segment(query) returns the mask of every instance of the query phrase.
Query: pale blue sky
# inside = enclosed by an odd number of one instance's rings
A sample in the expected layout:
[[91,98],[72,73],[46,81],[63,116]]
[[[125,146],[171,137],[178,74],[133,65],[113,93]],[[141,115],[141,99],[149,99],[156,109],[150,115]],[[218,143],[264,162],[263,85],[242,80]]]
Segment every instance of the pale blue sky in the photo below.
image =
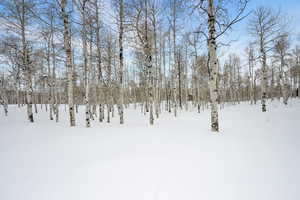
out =
[[[290,32],[292,40],[292,45],[300,44],[300,40],[296,39],[300,32],[300,0],[251,0],[247,8],[248,12],[255,9],[260,6],[267,6],[272,8],[276,10],[280,9],[283,15],[289,19],[291,23],[290,28],[289,34]],[[233,52],[239,54],[244,54],[244,50],[247,44],[251,39],[247,31],[247,25],[248,21],[251,15],[249,17],[237,24],[233,27],[233,31],[229,33],[229,39],[238,41],[232,43],[230,47],[223,48],[220,54],[227,54]]]

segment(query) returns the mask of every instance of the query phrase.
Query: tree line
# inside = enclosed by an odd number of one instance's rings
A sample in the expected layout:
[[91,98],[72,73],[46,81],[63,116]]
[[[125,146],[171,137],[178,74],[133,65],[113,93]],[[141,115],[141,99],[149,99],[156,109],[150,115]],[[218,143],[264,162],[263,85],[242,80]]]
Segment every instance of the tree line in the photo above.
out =
[[[34,122],[34,115],[40,106],[49,111],[49,119],[59,122],[59,113],[62,106],[68,109],[70,126],[76,126],[75,118],[79,105],[85,105],[85,120],[87,128],[91,126],[91,121],[110,122],[116,111],[121,125],[126,122],[126,111],[130,104],[149,116],[149,122],[152,126],[162,112],[168,112],[176,117],[182,109],[196,108],[199,113],[208,107],[211,111],[211,129],[214,133],[219,131],[218,111],[226,104],[236,104],[246,100],[255,105],[260,100],[262,112],[267,112],[267,99],[281,99],[286,105],[290,97],[299,97],[300,73],[300,48],[290,30],[288,18],[281,12],[267,7],[259,7],[254,10],[247,11],[249,0],[224,1],[210,0],[114,0],[108,1],[96,0],[1,0],[0,5],[0,64],[2,71],[0,86],[0,101],[7,116],[9,104],[16,104],[20,107],[26,105],[28,121]],[[242,52],[231,53],[221,56],[220,49],[225,49],[231,42],[225,39],[234,32],[234,26],[243,20],[247,25],[247,37],[251,38]]]

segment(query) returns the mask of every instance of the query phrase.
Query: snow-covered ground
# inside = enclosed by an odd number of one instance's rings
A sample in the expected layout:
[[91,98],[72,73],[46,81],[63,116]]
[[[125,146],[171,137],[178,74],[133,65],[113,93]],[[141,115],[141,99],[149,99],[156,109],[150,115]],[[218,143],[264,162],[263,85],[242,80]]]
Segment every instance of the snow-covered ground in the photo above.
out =
[[0,200],[300,200],[300,100],[293,100],[287,107],[278,102],[268,102],[268,113],[261,113],[259,104],[251,107],[247,102],[234,106],[227,106],[220,111],[220,124],[221,134],[214,135],[209,132],[209,111],[207,110],[199,114],[194,111],[181,111],[178,117],[174,118],[173,114],[163,113],[152,128],[148,122],[148,117],[141,114],[138,110],[130,109],[126,110],[125,125],[119,125],[117,116],[110,124],[93,121],[91,128],[84,128],[84,107],[80,107],[80,114],[76,115],[77,124],[76,128],[69,128],[67,116],[61,106],[61,118],[59,123],[48,120],[48,113],[41,111],[35,117],[35,123],[31,124],[26,120],[25,107],[18,111],[16,106],[9,106],[9,116],[5,117],[1,109],[0,118]]

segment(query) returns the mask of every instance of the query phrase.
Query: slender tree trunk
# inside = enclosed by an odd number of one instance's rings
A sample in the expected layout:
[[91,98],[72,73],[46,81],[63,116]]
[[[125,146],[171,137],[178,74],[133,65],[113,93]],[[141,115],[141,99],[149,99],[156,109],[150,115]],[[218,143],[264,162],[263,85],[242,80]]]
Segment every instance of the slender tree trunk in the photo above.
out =
[[100,30],[99,13],[99,9],[98,0],[95,1],[96,19],[95,17],[96,25],[96,31],[95,29],[96,35],[96,44],[97,62],[98,78],[98,92],[97,97],[98,95],[99,113],[99,122],[103,122],[104,118],[104,105],[102,102],[104,98],[103,99],[102,82],[102,59],[100,41]]
[[51,75],[50,60],[50,49],[51,41],[50,39],[52,38],[46,38],[47,42],[47,58],[46,56],[48,71],[48,76],[47,80],[48,90],[48,101],[50,105],[48,106],[50,106],[50,110],[49,114],[50,120],[53,120],[53,109],[54,105],[53,107],[54,102],[53,91],[53,87]]
[[124,105],[123,92],[123,69],[124,71],[123,62],[123,33],[124,9],[123,0],[119,0],[119,10],[120,8],[119,15],[119,24],[120,22],[119,31],[119,60],[120,64],[119,69],[119,84],[120,92],[119,97],[119,110],[120,124],[123,124],[124,122],[124,108],[123,103]]
[[25,2],[26,1],[22,0],[21,26],[22,46],[22,56],[23,66],[25,70],[26,84],[26,95],[27,113],[28,119],[30,122],[34,122],[33,114],[32,109],[33,94],[32,79],[32,74],[30,64],[29,54],[26,41],[25,28],[26,24],[25,9]]
[[[174,67],[173,65],[174,72],[173,89],[174,87],[173,92],[174,114],[176,118],[177,114],[177,93],[176,81],[178,76],[177,76],[179,72],[178,65],[177,67],[178,62],[176,62],[177,47],[176,42],[176,12],[177,14],[176,5],[177,1],[175,0],[173,0],[171,5],[172,7],[172,22],[173,40],[173,61]],[[178,95],[179,97],[180,100],[181,98],[181,96]],[[179,83],[179,80],[178,81]],[[178,85],[179,87],[179,84]]]
[[217,53],[216,37],[215,22],[215,13],[214,2],[213,0],[209,0],[208,18],[209,32],[208,49],[209,47],[209,75],[210,73],[209,82],[210,95],[211,107],[211,131],[216,132],[220,131],[219,130],[218,111],[217,100],[218,96],[217,81],[218,76]]
[[53,79],[51,83],[52,85],[52,97],[53,111],[55,115],[55,119],[57,123],[59,120],[59,102],[57,89],[56,72],[56,58],[54,42],[54,34],[53,17],[52,9],[51,11],[51,23],[50,21],[51,29],[51,44],[52,62],[52,79]]
[[146,60],[145,58],[147,73],[147,97],[148,95],[147,101],[149,101],[149,110],[150,108],[149,119],[150,125],[153,125],[154,123],[153,108],[154,96],[153,77],[153,68],[152,57],[152,53],[150,45],[150,40],[148,36],[148,4],[147,6],[148,1],[146,0],[145,3],[146,10],[145,17],[145,48],[144,46],[145,52],[144,51],[146,58]]
[[262,80],[261,87],[262,93],[261,100],[262,108],[262,112],[266,112],[266,106],[267,90],[266,92],[267,88],[267,77],[266,60],[266,55],[263,45],[261,44],[262,63]]
[[254,99],[253,95],[254,97],[253,90],[253,58],[254,60],[253,56],[253,52],[254,51],[250,50],[249,55],[249,93],[251,106],[253,103]]
[[181,110],[182,108],[182,79],[181,64],[181,53],[179,49],[178,52],[178,65],[177,63],[178,69],[178,90],[179,102],[179,106]]
[[74,68],[72,60],[72,54],[71,41],[71,37],[69,23],[69,17],[65,9],[66,9],[67,0],[61,0],[61,10],[63,18],[64,28],[64,46],[67,58],[66,59],[66,63],[68,74],[68,100],[69,110],[70,126],[75,126],[75,118],[74,105],[73,86],[73,80]]
[[86,1],[84,1],[82,7],[82,23],[83,21],[82,28],[82,35],[83,49],[84,67],[84,74],[85,92],[84,100],[85,108],[85,112],[86,118],[85,123],[86,121],[86,127],[90,127],[90,106],[89,97],[90,85],[89,81],[90,77],[90,65],[88,57],[87,40],[87,32],[86,25],[88,22],[86,19]]
[[283,72],[283,102],[286,106],[288,104],[289,94],[289,90],[288,79],[288,75],[287,73],[289,72]]
[[[0,88],[0,106],[2,103],[5,115],[6,117],[8,113],[8,99],[5,91],[4,88]],[[0,82],[1,84],[1,79]]]

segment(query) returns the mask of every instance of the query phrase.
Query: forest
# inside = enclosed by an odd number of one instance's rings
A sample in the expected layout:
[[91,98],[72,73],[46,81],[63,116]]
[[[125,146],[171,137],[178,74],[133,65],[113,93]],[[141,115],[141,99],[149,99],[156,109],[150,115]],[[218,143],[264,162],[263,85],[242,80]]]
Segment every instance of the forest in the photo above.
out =
[[[282,98],[283,103],[287,105],[289,97],[297,97],[300,80],[300,48],[290,30],[290,17],[280,10],[262,6],[250,11],[246,10],[249,0],[232,1],[194,0],[190,1],[178,0],[167,1],[147,0],[114,0],[108,3],[100,0],[53,0],[49,1],[37,0],[2,0],[0,6],[1,38],[1,102],[7,115],[9,103],[27,107],[27,117],[30,122],[34,122],[34,113],[38,112],[37,103],[49,110],[49,119],[59,121],[60,105],[68,105],[70,126],[76,126],[76,120],[85,120],[87,128],[91,126],[91,120],[110,122],[111,114],[118,113],[120,124],[125,123],[127,106],[133,104],[149,115],[149,123],[153,124],[162,112],[174,113],[175,118],[180,110],[195,106],[199,113],[202,107],[211,109],[211,131],[219,132],[218,108],[228,104],[235,104],[245,100],[255,105],[260,100],[263,113],[267,111],[267,99]],[[247,32],[250,39],[241,52],[225,54],[219,58],[218,49],[228,47],[233,41],[226,41],[226,35],[234,33],[234,26],[244,20],[247,21]],[[85,119],[74,119],[79,105],[85,105]]]
[[300,109],[300,0],[66,0],[0,0],[0,200],[300,200],[300,158],[300,134],[298,130]]

